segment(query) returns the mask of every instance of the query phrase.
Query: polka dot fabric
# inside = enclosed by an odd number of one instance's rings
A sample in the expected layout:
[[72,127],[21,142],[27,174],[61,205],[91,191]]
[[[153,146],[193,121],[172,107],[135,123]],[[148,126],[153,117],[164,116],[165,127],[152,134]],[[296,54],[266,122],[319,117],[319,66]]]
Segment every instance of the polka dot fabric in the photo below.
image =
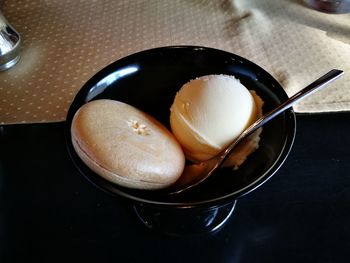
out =
[[[43,122],[61,121],[65,119],[69,106],[75,95],[85,82],[98,71],[115,60],[135,52],[155,47],[173,45],[199,45],[222,49],[245,57],[262,66],[279,80],[289,94],[293,93],[333,67],[337,67],[346,71],[350,71],[350,15],[330,15],[311,10],[296,1],[264,0],[195,0],[191,1],[177,0],[171,1],[151,0],[147,1],[139,0],[59,0],[7,0],[1,2],[1,9],[6,18],[22,36],[23,43],[20,62],[10,70],[0,72],[0,123]],[[349,76],[345,76],[330,87],[297,105],[295,109],[301,112],[313,112],[350,110]]]

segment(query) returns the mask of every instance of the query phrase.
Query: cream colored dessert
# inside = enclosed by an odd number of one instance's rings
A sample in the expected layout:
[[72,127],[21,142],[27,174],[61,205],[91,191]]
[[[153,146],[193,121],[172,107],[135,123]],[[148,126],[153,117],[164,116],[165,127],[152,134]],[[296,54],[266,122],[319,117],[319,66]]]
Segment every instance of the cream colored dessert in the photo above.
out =
[[[232,76],[224,75],[208,75],[190,81],[183,86],[177,94],[171,107],[170,121],[172,132],[183,147],[186,157],[194,162],[198,162],[206,160],[218,154],[224,148],[246,128],[261,115],[262,100],[253,92],[250,92],[240,81]],[[240,165],[248,155],[258,147],[259,136],[256,134],[250,138],[249,146],[244,147],[243,151],[236,153],[237,160],[230,159],[230,164],[234,166]]]
[[[239,166],[245,161],[248,156],[256,150],[259,146],[260,139],[260,135],[262,131],[262,128],[260,128],[248,137],[233,150],[230,157],[227,159],[223,165],[225,167],[234,167],[234,169],[238,169]],[[257,95],[255,91],[250,91],[254,99],[257,111],[256,115],[256,119],[260,118],[262,116],[262,112],[263,100]]]
[[170,132],[161,124],[155,119],[143,112],[129,105],[118,101],[106,100],[95,100],[84,105],[78,110],[73,119],[71,128],[72,140],[74,148],[83,162],[95,172],[106,179],[112,182],[126,187],[142,189],[157,189],[166,187],[172,184],[180,177],[184,168],[185,158],[181,147]]

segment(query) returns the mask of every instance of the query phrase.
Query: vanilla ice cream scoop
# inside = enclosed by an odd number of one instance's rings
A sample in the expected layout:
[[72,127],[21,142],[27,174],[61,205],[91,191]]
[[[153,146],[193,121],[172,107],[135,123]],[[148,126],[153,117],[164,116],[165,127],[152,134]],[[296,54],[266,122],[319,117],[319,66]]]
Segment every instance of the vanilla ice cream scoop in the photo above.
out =
[[183,86],[177,94],[171,107],[170,121],[172,132],[182,146],[187,158],[193,161],[197,162],[206,160],[218,154],[224,148],[246,128],[256,120],[259,110],[255,103],[255,99],[251,92],[234,77],[226,75],[206,75],[190,81]]

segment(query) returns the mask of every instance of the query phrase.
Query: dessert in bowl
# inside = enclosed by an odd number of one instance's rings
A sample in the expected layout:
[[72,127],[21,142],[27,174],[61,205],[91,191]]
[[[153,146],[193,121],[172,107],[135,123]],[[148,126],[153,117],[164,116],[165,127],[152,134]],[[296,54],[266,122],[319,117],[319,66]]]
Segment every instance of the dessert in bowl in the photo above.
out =
[[[178,231],[177,225],[159,223],[170,218],[183,217],[180,221],[184,224],[189,221],[188,226],[196,225],[199,230],[215,230],[225,221],[232,211],[235,201],[241,196],[253,190],[267,180],[277,171],[287,157],[292,146],[295,134],[295,116],[292,109],[286,111],[264,127],[260,135],[259,147],[235,170],[231,167],[220,169],[209,179],[201,185],[187,192],[177,195],[168,195],[166,189],[156,190],[149,190],[135,189],[111,182],[94,171],[80,158],[73,145],[71,130],[74,117],[81,107],[89,102],[97,100],[114,100],[130,105],[151,116],[171,131],[170,118],[170,109],[178,92],[182,86],[190,81],[206,75],[225,75],[234,76],[247,88],[254,91],[265,102],[261,111],[266,112],[274,108],[288,98],[282,87],[272,76],[259,66],[237,55],[223,51],[205,47],[183,46],[157,48],[140,52],[121,59],[104,68],[89,80],[76,95],[67,115],[67,124],[66,135],[68,150],[76,166],[85,177],[94,184],[108,193],[118,196],[122,196],[134,202],[138,214],[148,226],[166,228],[161,230],[172,232]],[[215,216],[215,220],[210,220],[211,224],[196,222],[190,222],[194,214],[207,214],[197,219]],[[155,217],[163,214],[163,219]],[[187,229],[182,224],[181,229]]]

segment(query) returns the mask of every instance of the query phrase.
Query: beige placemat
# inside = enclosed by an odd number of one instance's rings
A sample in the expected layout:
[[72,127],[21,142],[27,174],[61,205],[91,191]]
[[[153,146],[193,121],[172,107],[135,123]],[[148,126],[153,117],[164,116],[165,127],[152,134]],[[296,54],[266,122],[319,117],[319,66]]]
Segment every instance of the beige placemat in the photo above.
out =
[[[279,80],[289,94],[293,93],[332,68],[338,68],[350,72],[350,15],[329,15],[305,8],[299,1],[277,0],[157,0],[144,1],[140,0],[69,0],[23,1],[2,1],[1,9],[6,17],[23,37],[22,61],[11,70],[0,73],[0,123],[39,122],[60,121],[65,119],[68,108],[75,94],[86,81],[99,70],[119,58],[138,51],[155,47],[173,45],[201,45],[225,50],[246,57],[264,68]],[[349,84],[350,74],[346,74],[343,78],[327,88],[298,104],[295,108],[297,112],[318,112],[350,110],[350,97]]]

